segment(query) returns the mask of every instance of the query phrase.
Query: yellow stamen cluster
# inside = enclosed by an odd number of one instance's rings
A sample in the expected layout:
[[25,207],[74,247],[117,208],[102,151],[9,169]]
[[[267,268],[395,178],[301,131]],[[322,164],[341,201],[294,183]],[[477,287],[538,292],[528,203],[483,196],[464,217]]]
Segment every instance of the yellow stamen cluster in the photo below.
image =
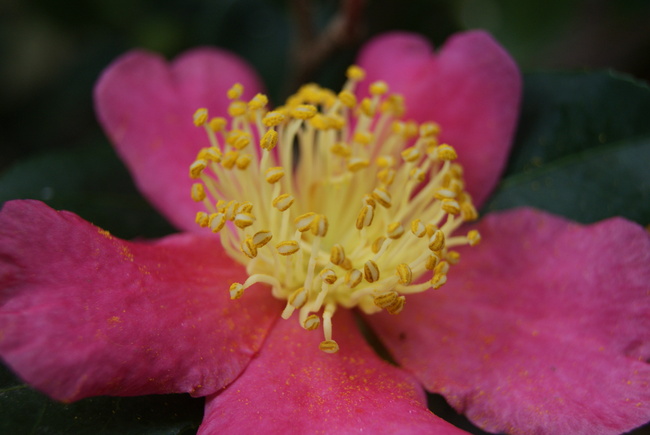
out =
[[[297,309],[299,323],[308,331],[323,327],[324,338],[319,349],[329,353],[338,352],[338,344],[333,340],[332,319],[337,307],[356,308],[368,314],[384,310],[391,314],[402,312],[407,295],[444,286],[451,265],[457,264],[461,256],[450,248],[464,244],[475,245],[481,239],[477,231],[451,236],[463,222],[476,220],[477,213],[464,187],[462,167],[456,163],[457,153],[449,144],[439,144],[440,127],[432,122],[419,124],[401,119],[405,111],[403,97],[389,93],[388,84],[380,81],[370,84],[368,98],[358,100],[354,88],[366,75],[361,68],[354,66],[348,70],[348,80],[339,94],[313,84],[305,85],[282,106],[270,111],[266,108],[267,98],[259,93],[249,101],[242,100],[244,88],[237,83],[228,91],[230,120],[210,118],[206,109],[198,109],[194,116],[194,124],[205,129],[210,145],[200,151],[188,171],[193,180],[191,199],[204,205],[204,211],[197,212],[196,223],[219,235],[226,253],[246,267],[249,277],[244,283],[233,283],[229,290],[232,300],[242,297],[246,289],[257,283],[270,284],[274,297],[287,301],[282,317],[287,320]],[[429,271],[432,277],[426,280],[419,279]]]

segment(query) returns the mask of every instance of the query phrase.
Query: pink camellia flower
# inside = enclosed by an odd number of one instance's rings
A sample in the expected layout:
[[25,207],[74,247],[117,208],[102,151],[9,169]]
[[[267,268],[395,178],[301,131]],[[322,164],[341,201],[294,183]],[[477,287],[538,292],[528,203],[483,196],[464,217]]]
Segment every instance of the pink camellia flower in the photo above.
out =
[[[132,51],[108,67],[97,85],[95,96],[99,118],[143,193],[184,233],[149,242],[120,240],[69,212],[57,212],[36,201],[6,202],[0,214],[0,355],[24,380],[57,400],[72,401],[95,395],[137,395],[186,392],[208,398],[200,432],[341,433],[364,430],[373,433],[463,433],[427,410],[424,389],[444,395],[453,407],[487,430],[514,433],[621,433],[650,419],[650,237],[642,228],[621,218],[586,226],[528,208],[492,214],[469,228],[460,225],[476,217],[474,204],[480,205],[497,182],[512,140],[520,96],[520,76],[512,60],[485,32],[470,32],[454,36],[437,54],[418,35],[392,34],[373,39],[364,49],[340,94],[307,85],[284,105],[269,112],[256,75],[236,56],[214,49],[196,49],[169,63],[150,53]],[[376,331],[400,367],[383,362],[371,349],[355,326],[352,308]]]

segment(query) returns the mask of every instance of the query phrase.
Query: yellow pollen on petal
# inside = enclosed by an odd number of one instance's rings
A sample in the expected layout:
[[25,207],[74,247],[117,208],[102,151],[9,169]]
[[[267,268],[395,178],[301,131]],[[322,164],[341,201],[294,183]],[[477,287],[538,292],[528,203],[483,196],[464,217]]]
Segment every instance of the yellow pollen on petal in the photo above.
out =
[[441,288],[454,274],[453,268],[461,259],[456,246],[479,244],[480,234],[475,230],[458,234],[459,227],[479,217],[465,186],[462,159],[451,144],[438,144],[442,127],[434,121],[418,123],[403,118],[408,103],[401,95],[389,93],[388,83],[378,80],[365,89],[358,89],[366,75],[364,70],[354,65],[347,70],[347,80],[338,94],[311,83],[302,87],[281,106],[269,111],[267,97],[259,93],[249,100],[243,100],[244,87],[236,83],[225,95],[227,117],[210,117],[206,108],[198,108],[191,122],[206,132],[206,139],[194,161],[187,162],[192,185],[189,195],[197,206],[195,223],[209,233],[219,233],[214,239],[232,259],[243,265],[249,276],[244,283],[227,283],[230,299],[244,298],[247,291],[269,291],[286,304],[279,314],[283,319],[296,319],[306,333],[322,333],[319,349],[328,354],[339,351],[334,323],[337,309],[357,309],[368,315],[383,310],[395,316],[408,309],[408,295]]

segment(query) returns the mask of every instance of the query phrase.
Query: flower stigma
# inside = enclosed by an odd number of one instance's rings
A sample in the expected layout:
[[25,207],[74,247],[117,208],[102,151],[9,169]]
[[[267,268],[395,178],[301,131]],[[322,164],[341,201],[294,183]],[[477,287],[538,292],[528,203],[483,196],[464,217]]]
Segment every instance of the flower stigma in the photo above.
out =
[[403,120],[405,104],[401,95],[389,94],[387,84],[380,80],[369,85],[369,97],[358,100],[354,89],[366,74],[360,67],[349,67],[346,83],[339,94],[311,83],[302,87],[280,107],[269,111],[267,97],[259,93],[249,101],[242,100],[243,87],[237,83],[228,91],[230,119],[209,116],[207,109],[201,108],[194,113],[194,124],[205,129],[211,146],[201,149],[188,171],[194,182],[190,197],[205,208],[196,215],[197,225],[220,235],[221,244],[229,256],[246,267],[249,276],[244,283],[232,283],[229,289],[231,299],[239,299],[252,284],[263,283],[271,286],[273,296],[287,302],[281,316],[288,320],[296,310],[299,323],[306,330],[322,329],[324,337],[319,349],[330,354],[340,349],[333,337],[332,319],[339,306],[371,314],[384,310],[391,314],[401,313],[408,295],[444,286],[450,268],[461,259],[455,246],[479,243],[480,235],[474,230],[462,235],[452,235],[464,223],[478,218],[469,193],[464,190],[463,171],[453,147],[438,141],[440,127],[434,122],[417,123]]

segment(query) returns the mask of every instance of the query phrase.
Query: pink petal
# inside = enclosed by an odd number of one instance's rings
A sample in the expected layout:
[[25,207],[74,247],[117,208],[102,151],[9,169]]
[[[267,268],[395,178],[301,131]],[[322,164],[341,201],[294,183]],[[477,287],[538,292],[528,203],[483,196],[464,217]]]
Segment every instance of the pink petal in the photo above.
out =
[[334,316],[334,335],[341,348],[337,354],[325,354],[317,347],[323,338],[320,331],[306,331],[299,327],[295,318],[279,322],[272,331],[259,356],[253,360],[242,376],[224,391],[207,399],[205,419],[198,433],[207,434],[230,432],[255,433],[261,430],[264,434],[289,433],[350,433],[354,432],[385,433],[459,434],[463,432],[428,411],[423,391],[408,374],[379,359],[365,342],[356,327],[350,311],[340,310]]
[[368,71],[366,81],[360,85],[364,90],[371,81],[384,80],[389,84],[391,91],[403,94],[406,100],[407,111],[406,117],[421,122],[434,120],[442,126],[441,140],[455,147],[459,154],[459,161],[464,167],[468,190],[474,198],[477,205],[482,204],[496,184],[505,165],[512,141],[518,116],[521,93],[521,77],[517,67],[506,51],[488,34],[482,31],[471,31],[454,35],[436,54],[427,40],[420,36],[406,33],[392,33],[381,36],[369,42],[359,56],[358,63]]
[[187,392],[200,396],[214,393],[237,377],[260,347],[270,326],[281,310],[266,288],[250,288],[241,301],[229,301],[228,283],[245,279],[245,270],[225,256],[214,238],[185,235],[168,237],[154,243],[131,243],[120,240],[68,212],[57,212],[37,201],[13,201],[5,204],[0,216],[0,355],[19,376],[56,399],[70,401],[93,395],[135,395],[156,393]]
[[185,53],[169,64],[158,55],[141,51],[130,52],[118,59],[104,71],[95,88],[95,102],[98,119],[114,144],[118,153],[130,170],[139,189],[178,229],[197,231],[194,219],[198,208],[189,197],[192,181],[189,177],[189,166],[195,159],[199,149],[209,145],[205,131],[193,125],[193,113],[200,107],[208,108],[210,116],[225,116],[229,102],[225,93],[236,81],[245,86],[244,97],[250,98],[261,89],[258,78],[251,68],[233,54],[214,48],[200,48]]
[[484,239],[481,245],[463,250],[461,262],[450,271],[449,282],[439,290],[407,298],[406,307],[398,317],[373,316],[369,318],[400,363],[415,374],[429,390],[445,395],[452,406],[489,431],[513,433],[590,434],[623,432],[642,424],[650,419],[650,295],[650,236],[640,227],[623,219],[611,219],[594,225],[582,226],[542,212],[523,209],[488,216],[477,226]]

